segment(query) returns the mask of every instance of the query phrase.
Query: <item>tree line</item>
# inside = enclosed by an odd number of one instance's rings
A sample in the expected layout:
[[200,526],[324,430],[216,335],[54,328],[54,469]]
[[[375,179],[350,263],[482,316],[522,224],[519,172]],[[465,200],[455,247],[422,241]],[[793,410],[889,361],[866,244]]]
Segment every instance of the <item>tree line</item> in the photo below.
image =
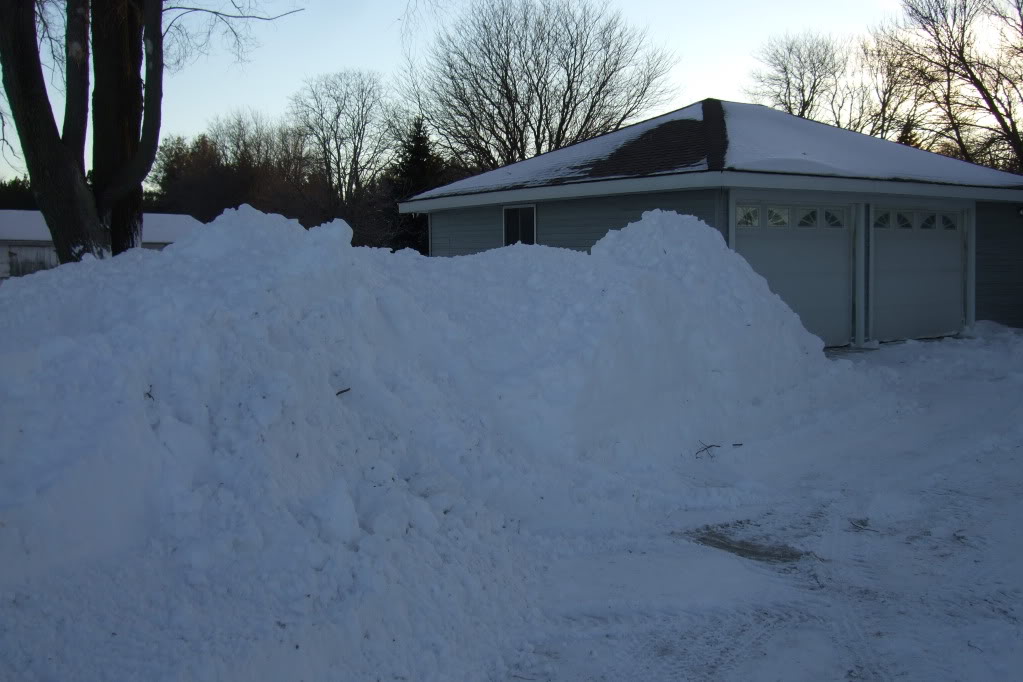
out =
[[[0,4],[0,61],[7,104],[0,107],[0,138],[15,130],[29,171],[33,195],[46,218],[62,261],[138,246],[143,200],[153,209],[189,213],[204,221],[241,202],[294,217],[311,226],[339,216],[354,225],[357,243],[425,249],[425,222],[397,213],[396,203],[411,194],[609,132],[655,111],[670,96],[667,77],[676,60],[606,4],[588,0],[475,0],[438,33],[424,56],[393,85],[368,72],[342,70],[309,78],[296,89],[279,121],[251,112],[228,112],[195,137],[165,136],[158,148],[163,70],[207,49],[219,31],[237,47],[246,44],[240,24],[253,19],[276,19],[258,13],[258,0],[235,0],[229,14],[199,2],[186,8],[159,0],[13,0]],[[793,114],[1010,171],[1023,171],[1020,121],[1023,103],[1023,0],[903,0],[903,19],[847,41],[816,33],[771,37],[757,55],[763,67],[751,74],[750,97]],[[63,128],[58,130],[45,87],[44,60],[61,77],[66,96]],[[86,173],[83,154],[91,104],[93,168]]]
[[[170,135],[157,149],[153,133],[159,130],[163,70],[208,47],[218,30],[239,44],[240,21],[275,18],[258,14],[255,0],[234,0],[228,13],[213,1],[182,6],[159,0],[15,0],[0,4],[0,58],[9,108],[0,110],[0,136],[7,134],[12,119],[31,179],[32,192],[49,225],[62,263],[109,249],[115,254],[139,243],[143,202],[142,179],[148,176],[148,202],[159,209],[184,212],[208,220],[227,207],[243,203],[292,216],[310,225],[341,216],[355,227],[357,243],[425,249],[425,222],[397,214],[397,200],[466,175],[510,163],[621,127],[662,102],[673,57],[648,43],[645,32],[629,26],[618,12],[591,0],[477,0],[437,37],[425,58],[394,88],[386,88],[378,75],[348,69],[308,79],[291,97],[286,115],[272,121],[256,113],[229,112],[191,139]],[[66,82],[71,126],[58,131],[46,92],[42,63],[48,49],[54,71]],[[92,100],[94,167],[90,176],[82,163],[90,71],[96,79]]]
[[1012,172],[1023,173],[1023,0],[902,0],[903,17],[899,21],[875,28],[864,36],[846,40],[815,32],[771,37],[756,55],[763,67],[753,72],[749,96],[792,114],[933,151],[964,160]]

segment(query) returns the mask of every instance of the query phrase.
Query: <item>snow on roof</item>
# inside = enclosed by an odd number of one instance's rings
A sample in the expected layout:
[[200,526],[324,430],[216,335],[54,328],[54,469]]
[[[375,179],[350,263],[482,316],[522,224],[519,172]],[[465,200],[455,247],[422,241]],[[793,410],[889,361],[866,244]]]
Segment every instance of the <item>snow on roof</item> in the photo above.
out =
[[[689,134],[702,128],[703,114],[700,102],[684,108],[566,147],[446,185],[414,196],[414,200],[516,188],[540,186],[599,178],[626,177],[636,174],[647,174],[646,167],[659,164],[664,172],[677,172],[681,170],[707,170],[706,155],[700,143],[704,136],[700,134]],[[676,145],[664,145],[665,137],[674,138]],[[666,151],[679,151],[666,159],[662,153]],[[641,142],[642,150],[629,146],[633,142]],[[650,152],[653,159],[647,160],[643,152]]]
[[[19,241],[51,241],[51,235],[40,211],[21,210],[0,210],[0,240]],[[144,215],[143,228],[143,243],[167,244],[174,242],[203,223],[187,215],[149,213]]]
[[940,183],[992,187],[1023,188],[1023,176],[999,171],[908,146],[805,119],[760,105],[724,102],[728,144],[726,166],[736,170]]
[[721,170],[934,183],[1013,189],[1023,188],[1023,176],[999,171],[784,113],[764,106],[707,99],[684,108],[580,143],[422,193],[407,201],[610,179],[682,174]]

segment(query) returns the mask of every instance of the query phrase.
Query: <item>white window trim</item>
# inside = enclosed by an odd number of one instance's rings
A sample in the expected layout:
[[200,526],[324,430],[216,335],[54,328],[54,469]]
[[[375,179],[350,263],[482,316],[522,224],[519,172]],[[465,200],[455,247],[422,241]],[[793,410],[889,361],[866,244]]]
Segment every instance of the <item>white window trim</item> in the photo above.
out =
[[540,245],[539,233],[537,215],[537,204],[533,203],[524,203],[522,204],[514,204],[502,205],[501,216],[502,220],[501,225],[501,239],[499,249],[509,245],[505,243],[505,211],[512,209],[533,208],[534,228],[534,245]]

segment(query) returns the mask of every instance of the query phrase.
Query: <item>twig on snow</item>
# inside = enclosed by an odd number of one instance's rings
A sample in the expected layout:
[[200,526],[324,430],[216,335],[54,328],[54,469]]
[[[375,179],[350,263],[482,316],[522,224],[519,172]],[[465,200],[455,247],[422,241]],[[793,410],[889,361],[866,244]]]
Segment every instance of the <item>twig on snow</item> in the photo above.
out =
[[345,388],[338,391],[337,391],[335,395],[339,396],[351,390],[350,386],[349,388]]
[[710,457],[713,458],[714,454],[712,451],[713,448],[718,448],[722,447],[718,444],[706,444],[701,440],[697,442],[699,442],[702,447],[696,451],[695,456],[696,458],[700,458],[701,455],[705,453]]

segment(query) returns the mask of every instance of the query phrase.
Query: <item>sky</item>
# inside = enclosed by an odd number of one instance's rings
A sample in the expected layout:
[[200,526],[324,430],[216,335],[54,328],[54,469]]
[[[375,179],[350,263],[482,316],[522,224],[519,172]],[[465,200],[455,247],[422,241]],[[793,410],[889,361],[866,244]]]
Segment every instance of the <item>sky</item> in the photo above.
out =
[[[274,118],[287,110],[288,98],[309,77],[344,69],[373,70],[388,78],[399,73],[408,59],[421,59],[437,26],[456,16],[461,0],[378,0],[371,2],[328,0],[264,0],[263,7],[269,14],[300,7],[302,11],[273,22],[253,24],[252,34],[257,43],[241,63],[223,46],[180,70],[166,75],[162,134],[193,135],[203,131],[213,118],[238,110],[252,109]],[[813,30],[841,36],[859,34],[881,21],[898,15],[899,0],[774,0],[733,0],[723,3],[670,0],[608,0],[611,8],[620,10],[632,25],[646,29],[650,42],[670,50],[679,60],[670,75],[673,97],[652,116],[709,97],[744,101],[750,73],[758,65],[752,54],[772,35]],[[0,177],[22,172],[18,158],[0,159]]]

